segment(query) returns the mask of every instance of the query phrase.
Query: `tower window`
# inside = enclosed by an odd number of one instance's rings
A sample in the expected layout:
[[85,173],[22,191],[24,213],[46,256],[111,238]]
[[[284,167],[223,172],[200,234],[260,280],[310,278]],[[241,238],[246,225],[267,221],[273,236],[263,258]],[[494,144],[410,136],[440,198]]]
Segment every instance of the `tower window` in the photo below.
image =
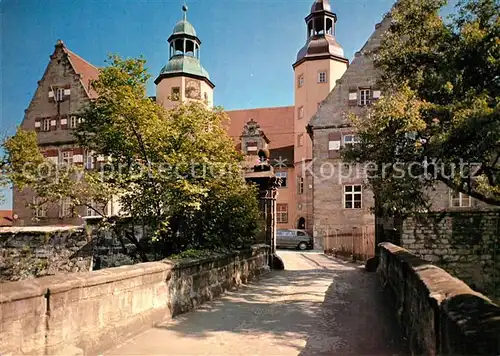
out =
[[304,142],[304,135],[305,134],[302,133],[298,134],[297,139],[297,146],[303,146]]
[[172,87],[171,92],[171,99],[172,101],[176,101],[180,100],[180,87]]
[[319,72],[318,73],[318,83],[326,83],[327,81],[327,73],[323,71]]
[[276,172],[276,177],[282,178],[281,179],[281,183],[280,187],[282,188],[287,186],[287,172]]
[[301,105],[298,109],[298,118],[301,119],[304,117],[304,107],[302,106]]
[[297,182],[298,180],[297,189],[297,193],[299,194],[303,194],[304,190],[304,178],[301,176],[297,176]]
[[301,88],[304,84],[304,77],[303,75],[299,75],[298,80],[298,87]]
[[359,94],[359,105],[361,106],[365,106],[370,104],[371,98],[371,90],[369,89],[360,89]]
[[333,35],[334,35],[333,32],[333,23],[332,19],[326,19],[326,34]]

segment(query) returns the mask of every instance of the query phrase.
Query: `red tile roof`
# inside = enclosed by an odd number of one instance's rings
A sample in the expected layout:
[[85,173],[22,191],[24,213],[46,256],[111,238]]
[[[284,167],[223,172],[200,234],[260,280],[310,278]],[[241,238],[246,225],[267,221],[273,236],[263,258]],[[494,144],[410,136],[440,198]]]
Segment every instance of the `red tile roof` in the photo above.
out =
[[76,73],[80,75],[82,84],[87,92],[90,98],[97,98],[97,93],[90,87],[90,81],[98,79],[99,75],[99,69],[87,61],[70,50],[63,44],[63,49],[68,55],[70,61]]
[[12,217],[13,215],[12,210],[0,210],[0,226],[11,226],[13,218]]
[[239,110],[227,111],[231,121],[228,128],[228,133],[233,139],[237,146],[240,142],[240,137],[243,131],[244,125],[253,118],[257,122],[264,133],[270,139],[269,148],[273,149],[281,147],[294,146],[294,140],[293,126],[294,116],[294,106],[287,106],[285,107],[275,107]]

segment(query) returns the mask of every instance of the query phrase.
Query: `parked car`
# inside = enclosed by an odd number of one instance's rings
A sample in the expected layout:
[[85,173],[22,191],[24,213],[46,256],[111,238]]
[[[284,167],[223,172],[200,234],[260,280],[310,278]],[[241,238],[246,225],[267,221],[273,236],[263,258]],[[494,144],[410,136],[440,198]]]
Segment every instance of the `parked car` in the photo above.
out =
[[297,229],[277,229],[276,238],[276,246],[283,248],[296,248],[300,250],[313,249],[313,238],[308,233],[303,230]]

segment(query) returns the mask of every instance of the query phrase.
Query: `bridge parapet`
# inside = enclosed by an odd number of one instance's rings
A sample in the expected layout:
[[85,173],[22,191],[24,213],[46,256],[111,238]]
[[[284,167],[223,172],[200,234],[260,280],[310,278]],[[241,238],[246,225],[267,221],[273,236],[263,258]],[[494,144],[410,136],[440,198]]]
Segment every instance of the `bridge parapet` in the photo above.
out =
[[483,295],[474,291],[466,284],[440,268],[420,259],[401,247],[388,243],[381,243],[380,248],[380,260],[378,272],[396,310],[400,325],[409,343],[413,355],[500,355],[500,307]]
[[232,254],[220,254],[201,259],[169,260],[118,267],[83,273],[74,273],[0,284],[0,352],[1,356],[26,354],[35,355],[73,355],[92,354],[106,349],[144,330],[160,323],[179,313],[186,312],[232,288],[240,285],[268,271],[268,261],[269,247],[265,245],[255,245],[251,249],[239,251]]

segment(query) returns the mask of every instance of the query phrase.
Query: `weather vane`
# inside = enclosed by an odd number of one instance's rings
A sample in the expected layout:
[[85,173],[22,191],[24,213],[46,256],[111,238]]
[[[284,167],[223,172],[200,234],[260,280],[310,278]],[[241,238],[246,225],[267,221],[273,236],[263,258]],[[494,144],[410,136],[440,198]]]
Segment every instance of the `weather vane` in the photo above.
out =
[[187,15],[188,7],[186,3],[186,1],[184,1],[184,3],[182,7],[182,11],[184,12],[184,21],[187,21]]

